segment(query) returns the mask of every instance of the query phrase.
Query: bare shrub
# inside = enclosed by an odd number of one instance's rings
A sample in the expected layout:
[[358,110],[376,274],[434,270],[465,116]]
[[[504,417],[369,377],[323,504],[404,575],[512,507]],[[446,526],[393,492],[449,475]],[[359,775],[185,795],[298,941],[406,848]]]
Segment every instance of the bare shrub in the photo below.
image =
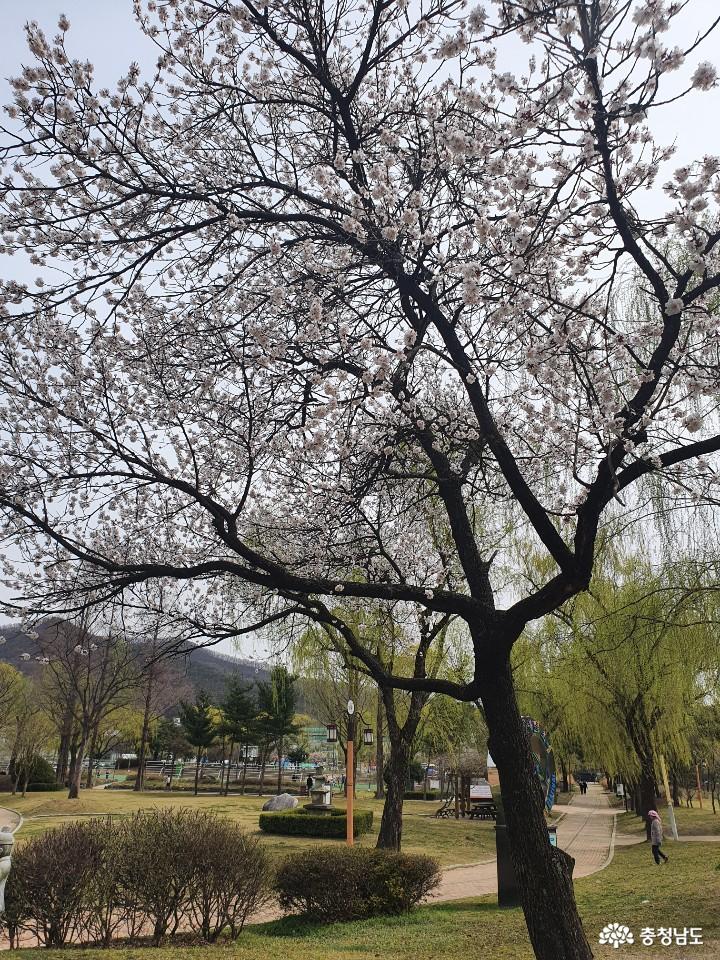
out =
[[[83,824],[83,828],[92,838],[98,857],[84,890],[85,927],[90,941],[108,947],[116,936],[140,931],[133,929],[122,884],[121,863],[132,841],[127,823],[113,824],[109,818],[93,820]],[[141,917],[140,926],[145,921]]]
[[75,940],[80,931],[86,927],[88,886],[95,869],[103,854],[98,832],[91,829],[89,823],[67,825],[54,829],[20,847],[15,853],[7,890],[9,924],[13,927],[13,936],[23,931],[34,934],[45,947],[60,947]]
[[249,916],[265,904],[271,896],[272,871],[269,857],[263,847],[256,839],[246,836],[235,824],[203,813],[195,818],[190,856],[193,870],[187,896],[187,904],[194,928],[206,941],[214,942],[224,929],[233,940],[239,935]]
[[41,944],[48,947],[91,942],[107,948],[118,937],[136,937],[149,932],[155,945],[180,932],[197,934],[212,943],[225,931],[233,939],[238,936],[249,916],[267,902],[272,894],[272,868],[263,846],[231,822],[208,813],[166,809],[138,814],[118,824],[104,818],[54,829],[22,845],[15,854],[6,892],[6,909],[1,928],[15,946],[23,932],[36,936]]
[[192,841],[191,823],[197,816],[191,812],[163,809],[139,813],[128,820],[129,844],[118,866],[125,905],[129,914],[142,915],[151,926],[153,943],[158,946],[164,937],[174,935],[179,929],[185,909],[193,871],[188,854]]

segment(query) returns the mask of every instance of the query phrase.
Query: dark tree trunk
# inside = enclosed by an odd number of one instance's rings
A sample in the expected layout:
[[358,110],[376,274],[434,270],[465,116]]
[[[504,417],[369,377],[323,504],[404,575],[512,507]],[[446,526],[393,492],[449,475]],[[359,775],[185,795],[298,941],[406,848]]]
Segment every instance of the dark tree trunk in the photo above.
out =
[[267,755],[270,748],[264,747],[259,757],[260,762],[259,777],[259,796],[263,795],[264,786],[265,770]]
[[[230,739],[227,774],[225,780],[224,795],[229,796],[229,788],[232,766],[232,757],[235,744],[233,740]],[[222,786],[222,777],[221,780],[221,794],[223,793]]]
[[97,751],[97,742],[99,734],[98,723],[93,730],[90,746],[88,760],[88,768],[86,780],[86,788],[91,789],[93,785],[93,760]]
[[642,771],[639,783],[640,799],[640,805],[638,813],[646,823],[646,839],[650,840],[650,820],[648,816],[649,810],[655,809],[656,803],[656,787],[654,773],[651,768],[646,768]]
[[402,835],[402,818],[405,787],[409,764],[409,754],[408,747],[404,740],[394,744],[391,738],[391,747],[390,756],[385,768],[387,776],[387,787],[380,828],[376,846],[379,848],[400,851]]
[[411,746],[418,728],[423,707],[427,701],[427,694],[417,691],[412,693],[406,719],[401,727],[398,722],[395,701],[395,691],[389,687],[381,687],[385,715],[390,743],[390,756],[386,765],[387,787],[380,830],[377,843],[378,848],[401,850],[402,816],[404,796],[408,773]]
[[57,784],[64,784],[68,775],[68,769],[70,745],[72,737],[73,716],[72,711],[68,706],[65,712],[63,719],[60,737],[58,756],[55,773]]
[[198,794],[198,789],[200,768],[201,752],[199,749],[196,758],[196,766],[194,784],[194,795],[197,796]]
[[675,771],[673,771],[672,776],[672,803],[674,807],[680,807],[679,787],[678,782],[677,775]]
[[82,735],[75,752],[71,773],[69,788],[68,799],[79,799],[82,771],[82,766],[87,740],[86,735]]
[[154,667],[151,665],[148,678],[148,685],[146,690],[143,719],[138,759],[138,771],[133,789],[137,792],[142,792],[144,785],[145,768],[147,745],[149,735],[150,719],[153,691],[154,671]]
[[282,791],[282,758],[284,742],[284,738],[280,737],[277,745],[278,763],[277,792],[278,796]]
[[544,814],[544,802],[531,753],[528,736],[517,705],[509,661],[505,660],[484,673],[481,695],[489,731],[489,749],[498,767],[502,800],[506,818],[512,859],[530,940],[537,960],[591,960],[592,954],[575,902],[572,878],[572,858],[550,844]]
[[566,793],[569,792],[570,787],[568,775],[568,769],[565,760],[561,758],[560,762],[561,766],[562,784],[561,790]]
[[381,690],[378,687],[377,699],[376,722],[376,785],[375,798],[380,799],[385,797],[384,776],[384,710]]

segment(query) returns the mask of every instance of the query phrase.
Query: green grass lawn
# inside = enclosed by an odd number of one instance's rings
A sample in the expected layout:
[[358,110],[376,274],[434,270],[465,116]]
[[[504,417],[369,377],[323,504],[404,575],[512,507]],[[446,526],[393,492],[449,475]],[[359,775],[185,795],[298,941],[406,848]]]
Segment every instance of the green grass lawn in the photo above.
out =
[[[720,956],[720,918],[717,907],[720,897],[720,846],[709,844],[667,844],[671,860],[667,866],[656,867],[646,844],[619,849],[607,870],[576,882],[577,900],[596,958],[619,957],[623,960],[660,960],[687,958],[706,960]],[[322,927],[301,925],[291,919],[247,929],[237,943],[215,947],[174,945],[147,953],[154,960],[238,960],[371,960],[465,960],[482,955],[497,960],[533,960],[527,937],[521,910],[498,910],[492,898],[485,897],[421,908],[409,916]],[[704,947],[646,947],[638,944],[641,927],[703,927]],[[109,956],[116,960],[138,960],[141,949],[118,947],[110,954],[93,949],[52,951],[24,950],[26,960],[97,960]],[[597,944],[600,929],[608,922],[625,922],[635,932],[636,946],[617,949]]]
[[[709,836],[720,835],[720,812],[713,814],[710,802],[704,800],[702,811],[695,802],[694,808],[680,807],[674,808],[674,812],[679,836]],[[645,829],[644,823],[633,812],[619,814],[617,822],[617,829],[619,833],[644,835]],[[668,811],[666,805],[659,805],[658,810],[663,821],[664,833],[667,838],[671,835]]]
[[[139,809],[149,809],[172,806],[176,808],[209,810],[230,818],[252,834],[261,836],[271,849],[281,854],[310,849],[320,841],[311,838],[274,836],[260,833],[258,826],[259,813],[267,797],[247,796],[212,796],[172,795],[154,792],[138,794],[129,791],[94,790],[83,792],[78,800],[67,800],[64,793],[30,793],[24,798],[0,793],[0,805],[16,810],[23,815],[25,821],[18,835],[19,840],[25,839],[65,822],[72,822],[80,816],[127,816]],[[403,848],[408,852],[421,852],[436,857],[443,866],[472,863],[489,859],[495,856],[494,826],[492,822],[476,820],[435,819],[433,815],[438,807],[438,802],[404,801]],[[359,845],[374,846],[380,824],[383,802],[359,791],[355,807],[374,810],[374,830],[358,840]],[[344,799],[335,797],[333,803],[339,808],[345,808]],[[343,844],[341,840],[324,842]]]
[[578,789],[572,789],[568,791],[558,791],[555,796],[555,805],[563,806],[568,804],[570,800],[573,796],[580,796],[580,793]]

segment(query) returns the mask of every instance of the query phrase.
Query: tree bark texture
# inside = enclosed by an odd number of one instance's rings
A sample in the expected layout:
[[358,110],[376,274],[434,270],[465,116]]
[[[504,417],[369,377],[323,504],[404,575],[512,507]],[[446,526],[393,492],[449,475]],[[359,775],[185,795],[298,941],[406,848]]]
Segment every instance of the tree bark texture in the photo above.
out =
[[403,740],[393,743],[391,738],[391,748],[389,760],[386,766],[387,780],[387,786],[379,834],[376,846],[379,848],[400,851],[402,836],[402,819],[405,787],[409,762],[409,752],[407,743]]
[[489,730],[489,749],[497,765],[513,863],[528,931],[537,960],[591,960],[592,954],[575,902],[572,878],[572,858],[550,845],[544,813],[544,800],[531,753],[528,735],[517,705],[509,660],[495,664],[483,677],[481,696]]
[[561,766],[562,784],[562,791],[566,793],[569,792],[570,787],[568,775],[568,769],[565,760],[561,758],[560,762]]
[[80,791],[82,771],[82,765],[84,757],[87,740],[87,736],[82,736],[77,746],[74,756],[71,773],[69,788],[68,799],[78,799]]
[[422,709],[427,700],[428,695],[424,692],[416,691],[412,693],[407,715],[402,727],[398,722],[395,700],[395,690],[384,685],[381,690],[390,745],[390,756],[386,765],[387,779],[387,788],[380,829],[377,842],[377,848],[400,850],[402,837],[402,818],[404,795],[411,755],[411,748],[420,720]]

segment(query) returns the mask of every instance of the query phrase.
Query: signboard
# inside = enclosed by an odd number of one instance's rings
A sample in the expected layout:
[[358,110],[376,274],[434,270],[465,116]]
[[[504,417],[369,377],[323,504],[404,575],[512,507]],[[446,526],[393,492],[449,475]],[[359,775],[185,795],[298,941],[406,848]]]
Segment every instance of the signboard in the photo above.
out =
[[490,784],[486,782],[482,784],[472,785],[470,787],[470,800],[492,800],[493,798],[492,792]]
[[624,784],[621,783],[617,783],[615,788],[616,796],[620,797],[624,797]]
[[555,799],[557,782],[556,777],[555,763],[553,750],[546,733],[535,720],[529,717],[523,717],[530,739],[530,746],[535,764],[536,772],[542,783],[545,796],[545,805],[548,811],[552,808]]

